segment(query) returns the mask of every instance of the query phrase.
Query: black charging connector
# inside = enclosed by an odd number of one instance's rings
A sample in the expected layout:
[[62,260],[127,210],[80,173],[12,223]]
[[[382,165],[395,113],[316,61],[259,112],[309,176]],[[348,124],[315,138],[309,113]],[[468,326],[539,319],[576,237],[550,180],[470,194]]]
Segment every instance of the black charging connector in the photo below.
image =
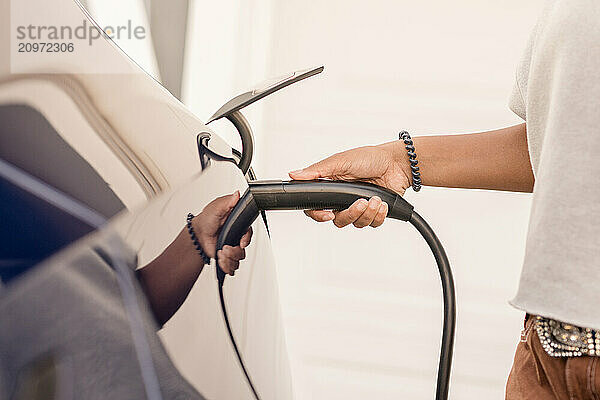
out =
[[[338,210],[344,209],[359,199],[363,198],[367,200],[374,196],[378,196],[388,204],[388,217],[405,221],[409,221],[413,213],[413,207],[403,198],[392,191],[369,183],[331,181],[323,180],[301,181],[272,181],[264,180],[260,181],[249,182],[249,188],[241,198],[222,228],[218,239],[217,250],[221,249],[223,245],[237,246],[242,236],[258,216],[260,211],[283,210],[329,209]],[[222,270],[216,269],[220,284],[225,280],[225,274]]]
[[[368,199],[376,195],[388,204],[388,218],[396,219],[409,222],[416,228],[426,241],[434,255],[440,274],[443,293],[444,311],[443,328],[436,391],[436,400],[445,400],[448,396],[454,339],[456,314],[455,293],[452,274],[449,262],[442,245],[432,229],[427,223],[404,198],[390,190],[368,183],[316,180],[312,181],[255,181],[249,183],[249,187],[229,216],[222,228],[217,241],[217,251],[222,249],[224,245],[237,246],[245,233],[261,212],[270,210],[345,209],[360,198]],[[217,265],[216,271],[222,310],[233,347],[255,398],[259,400],[259,396],[247,370],[237,346],[228,318],[223,293],[223,285],[227,274]]]

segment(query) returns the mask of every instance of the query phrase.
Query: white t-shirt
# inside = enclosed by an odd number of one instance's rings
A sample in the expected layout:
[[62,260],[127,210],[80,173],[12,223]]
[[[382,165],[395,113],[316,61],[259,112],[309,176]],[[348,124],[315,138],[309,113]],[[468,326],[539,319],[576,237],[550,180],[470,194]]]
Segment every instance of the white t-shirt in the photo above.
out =
[[515,89],[510,101],[510,108],[527,122],[529,150],[535,176],[535,184],[525,257],[518,293],[510,304],[527,312],[595,329],[600,328],[600,3],[592,0],[549,0],[533,33],[517,72]]

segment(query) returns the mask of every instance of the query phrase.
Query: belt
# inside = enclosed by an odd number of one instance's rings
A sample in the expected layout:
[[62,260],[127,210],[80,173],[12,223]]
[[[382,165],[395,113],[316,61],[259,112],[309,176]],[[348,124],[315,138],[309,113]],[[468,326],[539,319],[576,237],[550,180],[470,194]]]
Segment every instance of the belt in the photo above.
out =
[[583,328],[570,324],[546,318],[540,316],[536,316],[535,326],[541,343],[547,354],[554,357],[600,356],[600,331],[587,328]]

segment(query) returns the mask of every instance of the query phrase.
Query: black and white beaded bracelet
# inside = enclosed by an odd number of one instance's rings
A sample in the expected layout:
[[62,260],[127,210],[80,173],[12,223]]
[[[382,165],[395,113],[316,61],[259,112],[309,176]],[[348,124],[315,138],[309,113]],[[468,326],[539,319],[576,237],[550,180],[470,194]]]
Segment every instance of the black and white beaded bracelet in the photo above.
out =
[[399,139],[403,141],[408,154],[412,176],[412,187],[415,192],[420,191],[422,186],[421,176],[418,165],[418,162],[413,141],[410,135],[407,131],[401,131],[399,134]]
[[202,259],[204,264],[210,264],[210,257],[207,256],[198,239],[193,228],[192,223],[194,216],[192,213],[188,213],[186,223],[187,229],[193,242],[193,243]]

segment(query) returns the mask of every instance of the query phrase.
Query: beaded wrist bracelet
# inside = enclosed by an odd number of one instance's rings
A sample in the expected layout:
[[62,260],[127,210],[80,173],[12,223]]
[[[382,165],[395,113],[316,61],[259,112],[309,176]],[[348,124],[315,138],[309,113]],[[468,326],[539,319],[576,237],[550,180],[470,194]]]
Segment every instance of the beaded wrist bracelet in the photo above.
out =
[[399,139],[403,141],[408,154],[412,176],[412,187],[415,192],[421,191],[421,175],[419,170],[418,163],[414,145],[412,139],[410,135],[407,131],[401,131],[399,134]]
[[193,243],[202,259],[204,264],[210,264],[210,257],[207,256],[202,247],[196,235],[192,226],[192,221],[194,217],[193,213],[188,213],[187,219],[186,222],[187,229],[193,242]]

